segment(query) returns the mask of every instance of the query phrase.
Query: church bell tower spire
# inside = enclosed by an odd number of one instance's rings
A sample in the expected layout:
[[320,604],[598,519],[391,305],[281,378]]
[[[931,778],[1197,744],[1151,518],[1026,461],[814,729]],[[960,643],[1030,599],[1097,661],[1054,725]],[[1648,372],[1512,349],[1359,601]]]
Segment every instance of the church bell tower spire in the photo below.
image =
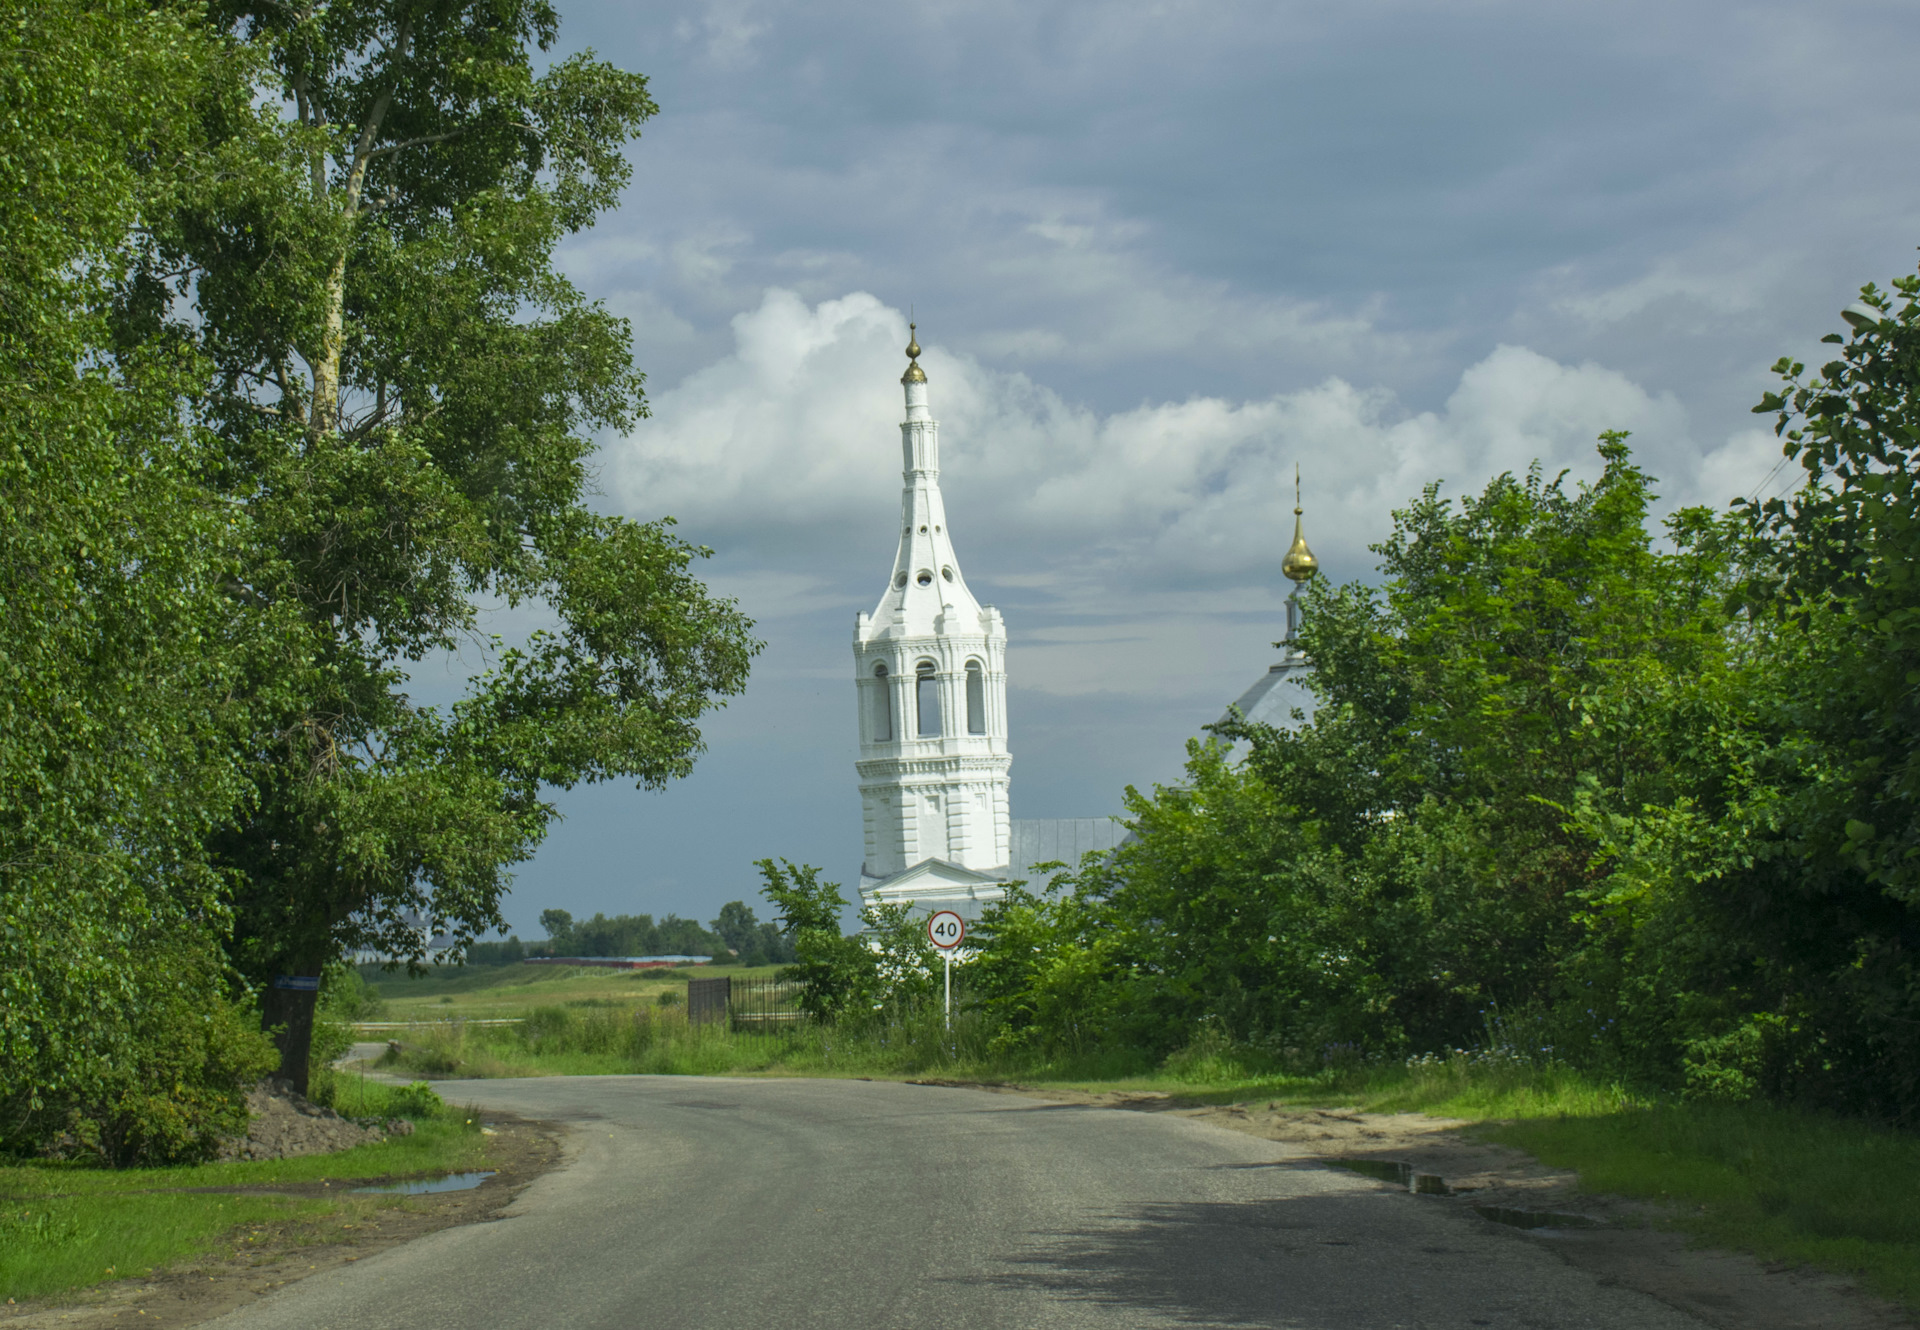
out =
[[[988,880],[984,875],[1003,874],[1010,858],[1009,767],[1005,697],[1005,625],[997,609],[979,604],[967,587],[952,540],[939,483],[938,425],[931,413],[916,324],[911,324],[902,379],[906,418],[901,422],[902,492],[898,545],[889,581],[873,613],[857,615],[854,642],[864,834],[863,891],[888,899],[888,882],[930,863],[950,878],[937,885],[949,893],[961,878]],[[942,909],[959,902],[941,898]]]
[[1302,523],[1303,510],[1300,498],[1300,470],[1296,463],[1296,502],[1294,507],[1295,527],[1292,542],[1281,562],[1281,572],[1295,584],[1286,601],[1286,629],[1284,644],[1290,656],[1299,654],[1295,641],[1300,621],[1299,592],[1304,583],[1315,575],[1319,564],[1304,538]]

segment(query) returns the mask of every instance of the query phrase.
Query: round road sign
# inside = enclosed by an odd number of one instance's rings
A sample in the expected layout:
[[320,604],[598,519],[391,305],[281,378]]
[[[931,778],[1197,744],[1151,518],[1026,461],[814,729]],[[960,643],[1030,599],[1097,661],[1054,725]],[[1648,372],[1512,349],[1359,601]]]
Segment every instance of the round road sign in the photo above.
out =
[[959,914],[948,909],[931,914],[927,926],[927,932],[933,944],[944,951],[949,951],[961,945],[965,937],[965,922]]

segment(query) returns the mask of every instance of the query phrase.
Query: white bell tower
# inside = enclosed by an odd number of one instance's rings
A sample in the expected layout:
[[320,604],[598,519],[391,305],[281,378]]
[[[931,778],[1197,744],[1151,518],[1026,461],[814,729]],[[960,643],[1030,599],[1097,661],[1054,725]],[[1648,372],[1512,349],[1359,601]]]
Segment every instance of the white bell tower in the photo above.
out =
[[903,375],[907,419],[901,425],[903,488],[898,549],[888,587],[872,615],[857,614],[853,643],[860,743],[859,776],[864,825],[863,896],[978,914],[977,906],[998,897],[1010,856],[1010,841],[1004,621],[996,608],[980,605],[968,590],[952,542],[939,484],[937,424],[930,416],[927,384],[916,336],[905,350],[911,362]]

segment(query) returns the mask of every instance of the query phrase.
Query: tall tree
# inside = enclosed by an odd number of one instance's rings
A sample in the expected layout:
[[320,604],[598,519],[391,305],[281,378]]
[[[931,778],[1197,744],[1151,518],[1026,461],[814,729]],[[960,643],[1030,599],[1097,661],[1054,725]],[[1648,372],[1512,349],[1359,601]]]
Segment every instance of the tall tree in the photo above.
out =
[[1808,622],[1830,613],[1836,671],[1818,681],[1819,725],[1847,768],[1847,779],[1822,794],[1829,851],[1906,906],[1920,908],[1920,643],[1920,277],[1906,276],[1885,292],[1870,283],[1846,315],[1850,334],[1828,334],[1823,340],[1842,349],[1812,377],[1791,358],[1776,363],[1782,389],[1765,395],[1755,412],[1774,415],[1786,456],[1802,466],[1806,483],[1795,492],[1749,510],[1757,540],[1756,586],[1788,613]]
[[[623,777],[651,786],[685,773],[702,746],[698,718],[742,685],[756,644],[733,603],[711,597],[690,568],[705,552],[653,524],[596,514],[588,505],[594,433],[628,428],[646,412],[625,323],[581,295],[553,266],[554,246],[615,204],[630,173],[623,151],[655,109],[644,79],[581,54],[535,67],[557,35],[557,11],[543,0],[224,0],[211,12],[218,31],[262,58],[256,105],[210,109],[215,135],[244,163],[206,203],[182,209],[151,284],[193,308],[172,327],[213,362],[216,421],[227,446],[221,487],[250,514],[257,540],[236,598],[295,610],[302,632],[250,678],[252,813],[217,842],[222,861],[237,871],[235,957],[260,982],[312,974],[354,946],[419,958],[427,929],[452,933],[456,947],[497,925],[506,867],[530,855],[555,813],[541,788]],[[463,701],[445,710],[415,705],[406,692],[411,667],[476,640],[480,599],[538,606],[549,624],[521,645],[501,647]],[[269,1022],[289,1022],[286,1070],[304,1075],[300,996],[270,1001]]]
[[1696,764],[1687,804],[1646,817],[1620,851],[1623,867],[1650,881],[1682,884],[1668,951],[1678,1009],[1716,992],[1688,1047],[1691,1068],[1703,1082],[1911,1122],[1920,1111],[1920,626],[1920,278],[1907,275],[1885,290],[1869,284],[1844,316],[1850,330],[1823,338],[1838,350],[1817,372],[1785,357],[1774,367],[1782,382],[1754,410],[1773,417],[1787,456],[1803,469],[1803,484],[1783,497],[1746,507],[1750,579],[1742,597],[1761,649],[1727,695],[1706,698],[1714,760]]
[[1315,587],[1301,640],[1314,661],[1315,715],[1295,730],[1237,723],[1220,729],[1251,747],[1240,765],[1219,745],[1194,743],[1182,786],[1127,796],[1135,840],[1057,880],[1045,897],[1013,893],[984,929],[979,985],[1016,1046],[1071,1047],[1098,1036],[1161,1053],[1182,1045],[1201,1027],[1283,1049],[1436,1047],[1473,1036],[1489,1007],[1545,1009],[1557,1000],[1568,960],[1588,945],[1595,841],[1571,814],[1581,799],[1630,808],[1670,792],[1671,751],[1642,715],[1641,701],[1716,663],[1722,650],[1721,561],[1711,519],[1694,511],[1675,519],[1672,552],[1655,551],[1645,522],[1651,487],[1618,434],[1602,436],[1600,478],[1577,487],[1539,473],[1497,476],[1477,495],[1445,500],[1434,485],[1394,516],[1394,531],[1378,546],[1384,586]]
[[247,795],[227,742],[246,650],[275,636],[273,619],[222,591],[243,545],[244,519],[205,487],[219,448],[198,417],[206,366],[185,340],[134,336],[129,327],[135,273],[151,258],[152,229],[217,168],[200,133],[200,109],[214,99],[246,95],[245,65],[210,41],[190,8],[141,0],[42,0],[0,4],[0,302],[0,1150],[90,1150],[120,1161],[197,1153],[243,1110],[236,1091],[257,1056],[235,1038],[216,936],[224,918],[220,875],[204,854],[204,839]]

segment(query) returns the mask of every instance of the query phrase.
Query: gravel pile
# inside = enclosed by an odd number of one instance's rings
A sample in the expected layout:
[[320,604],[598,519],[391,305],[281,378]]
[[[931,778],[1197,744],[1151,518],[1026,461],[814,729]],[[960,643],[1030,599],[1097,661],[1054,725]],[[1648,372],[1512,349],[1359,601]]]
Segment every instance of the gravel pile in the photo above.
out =
[[413,1124],[403,1119],[347,1119],[330,1109],[312,1103],[281,1079],[264,1080],[248,1094],[249,1126],[245,1136],[232,1138],[223,1146],[219,1157],[224,1160],[263,1160],[333,1152],[395,1136],[412,1134]]

